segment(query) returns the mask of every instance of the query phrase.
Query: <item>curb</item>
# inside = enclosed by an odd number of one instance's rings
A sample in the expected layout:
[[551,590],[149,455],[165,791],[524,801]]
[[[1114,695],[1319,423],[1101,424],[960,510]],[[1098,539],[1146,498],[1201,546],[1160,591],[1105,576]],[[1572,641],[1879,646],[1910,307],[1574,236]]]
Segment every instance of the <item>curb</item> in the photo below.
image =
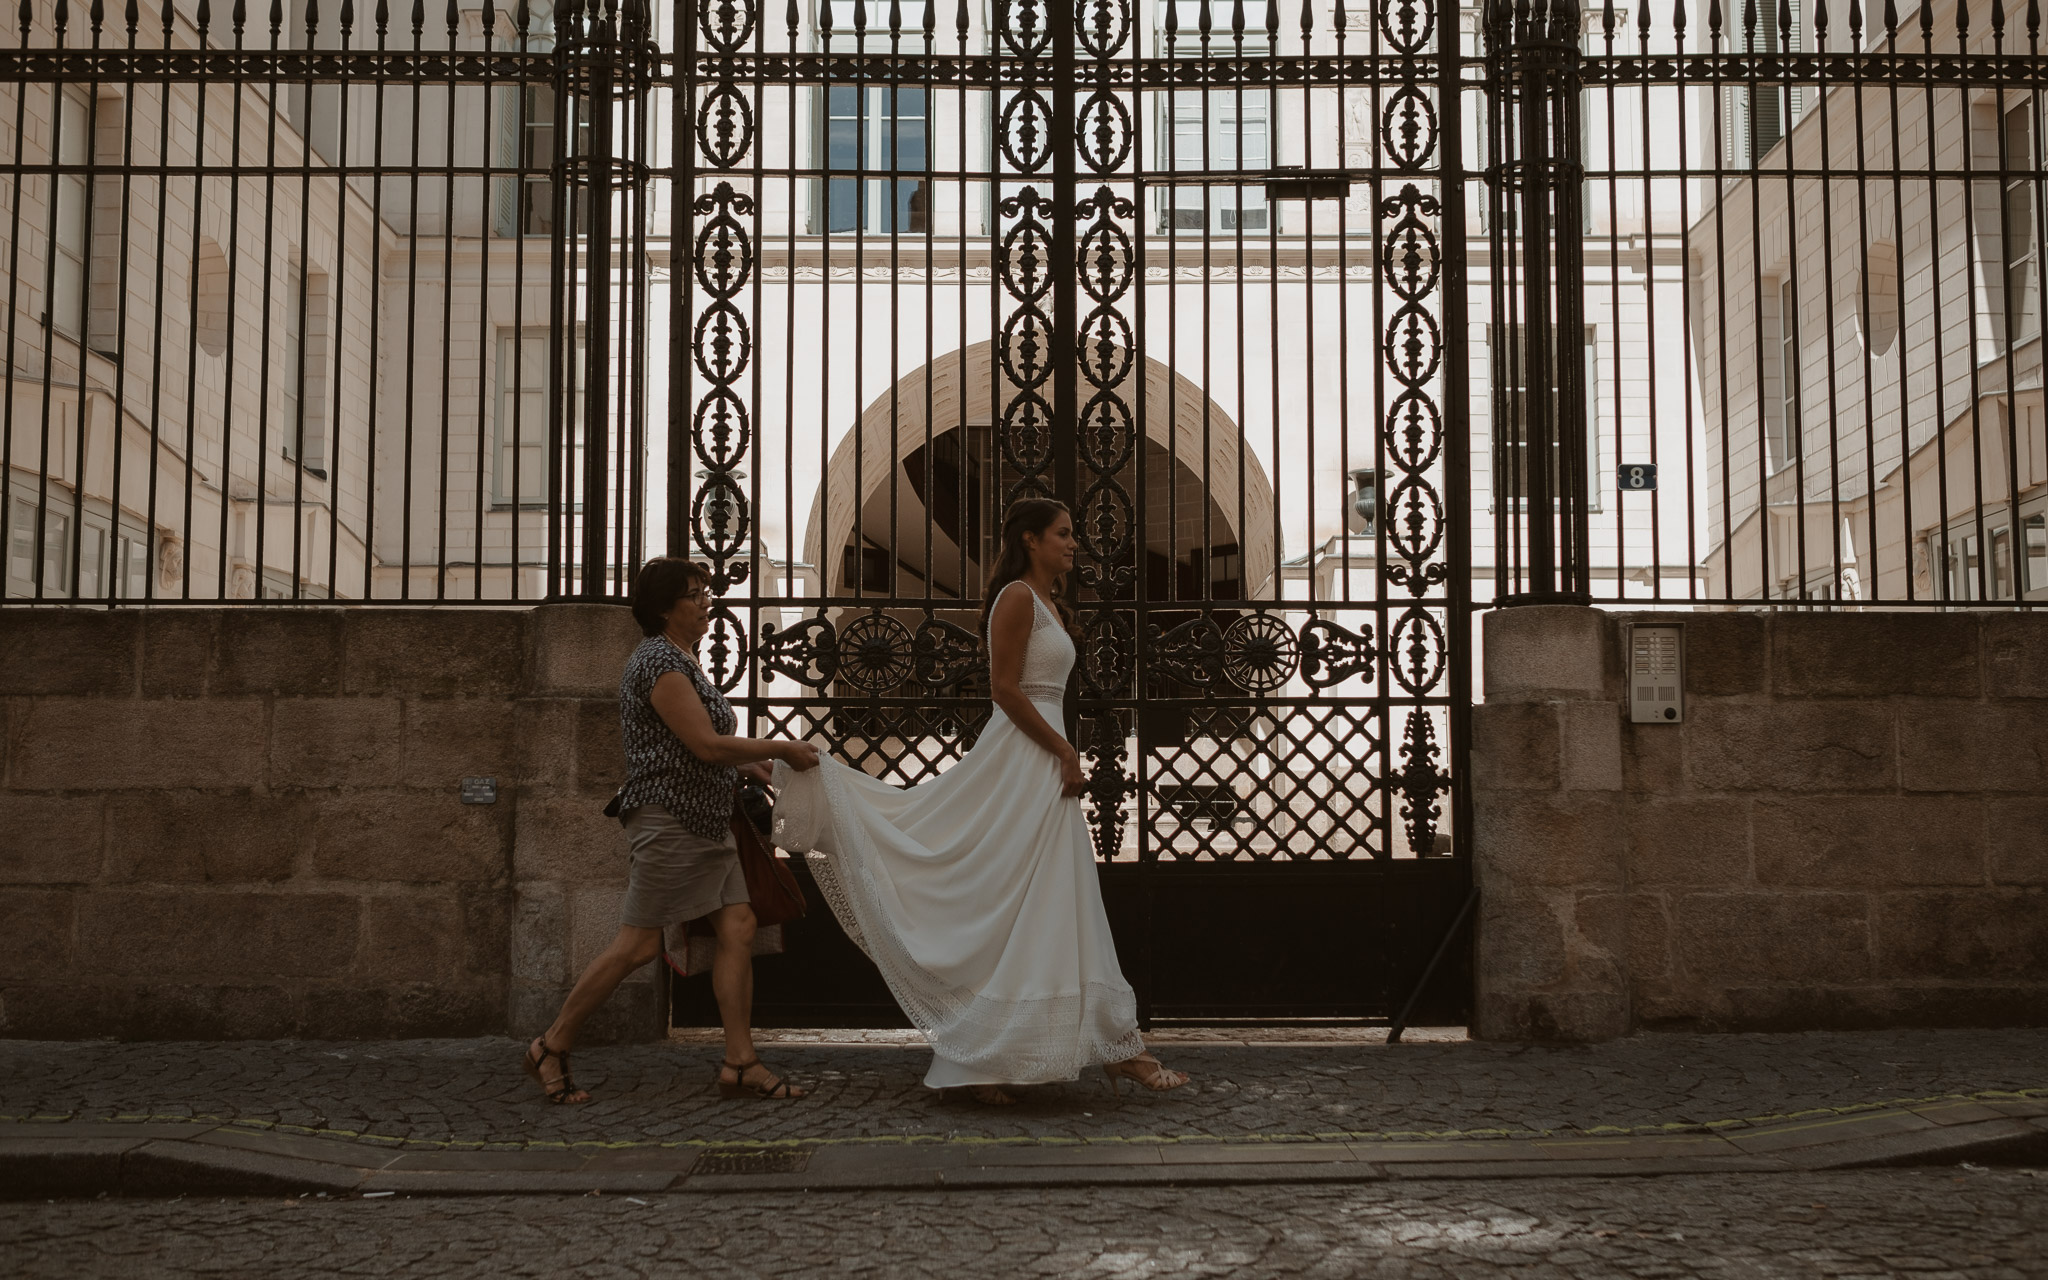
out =
[[0,1124],[0,1199],[197,1195],[373,1195],[628,1194],[1040,1188],[1110,1185],[1185,1186],[1537,1177],[1627,1177],[1827,1170],[1958,1163],[2048,1163],[2048,1097],[1981,1096],[1821,1115],[1716,1132],[1662,1135],[1489,1137],[1434,1140],[1192,1141],[988,1144],[941,1140],[891,1145],[851,1143],[612,1145],[495,1151],[417,1150],[215,1122],[15,1122]]

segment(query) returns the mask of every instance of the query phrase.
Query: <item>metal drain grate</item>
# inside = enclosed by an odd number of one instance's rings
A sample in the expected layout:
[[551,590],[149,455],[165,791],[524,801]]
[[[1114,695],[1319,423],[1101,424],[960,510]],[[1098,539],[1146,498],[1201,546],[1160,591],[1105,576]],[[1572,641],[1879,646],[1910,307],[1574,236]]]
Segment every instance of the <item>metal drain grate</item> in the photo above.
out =
[[788,1149],[766,1150],[750,1148],[711,1148],[700,1152],[691,1174],[734,1175],[799,1173],[806,1170],[812,1152],[807,1149]]

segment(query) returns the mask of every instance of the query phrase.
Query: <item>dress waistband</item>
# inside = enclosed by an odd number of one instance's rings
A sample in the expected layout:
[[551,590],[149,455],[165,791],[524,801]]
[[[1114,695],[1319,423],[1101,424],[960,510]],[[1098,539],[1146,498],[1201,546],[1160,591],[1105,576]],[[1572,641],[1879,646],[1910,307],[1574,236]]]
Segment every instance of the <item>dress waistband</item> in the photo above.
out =
[[1020,689],[1028,699],[1034,702],[1046,701],[1063,702],[1066,691],[1065,685],[1034,682],[1020,682]]

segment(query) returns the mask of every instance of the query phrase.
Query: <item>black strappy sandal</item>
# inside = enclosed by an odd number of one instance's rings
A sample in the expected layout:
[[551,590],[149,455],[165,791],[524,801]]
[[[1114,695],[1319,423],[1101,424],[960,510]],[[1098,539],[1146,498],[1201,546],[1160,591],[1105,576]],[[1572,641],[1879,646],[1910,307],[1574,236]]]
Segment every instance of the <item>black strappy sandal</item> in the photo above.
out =
[[[554,1105],[575,1105],[589,1101],[587,1093],[583,1098],[572,1100],[568,1095],[584,1092],[573,1082],[568,1051],[556,1051],[547,1047],[544,1033],[531,1042],[522,1056],[525,1072],[543,1087],[545,1099]],[[551,1057],[559,1062],[559,1073],[555,1086],[550,1089],[541,1069]],[[540,1049],[537,1057],[533,1051],[536,1046]]]
[[[735,1070],[737,1078],[733,1081],[724,1080],[721,1073],[716,1081],[721,1096],[729,1099],[751,1097],[774,1100],[798,1100],[808,1094],[794,1090],[790,1084],[765,1067],[758,1057],[742,1064],[722,1063],[723,1069]],[[761,1068],[769,1079],[774,1081],[774,1085],[751,1085],[746,1083],[746,1073],[757,1067]]]

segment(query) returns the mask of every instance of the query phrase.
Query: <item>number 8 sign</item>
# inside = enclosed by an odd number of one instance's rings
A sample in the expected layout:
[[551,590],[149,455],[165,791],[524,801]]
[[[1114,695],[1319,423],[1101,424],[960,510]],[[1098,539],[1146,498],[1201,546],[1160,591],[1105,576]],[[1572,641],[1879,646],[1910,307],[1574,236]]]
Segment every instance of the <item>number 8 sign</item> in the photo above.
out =
[[1617,469],[1617,487],[1624,492],[1654,491],[1657,487],[1657,464],[1638,463],[1620,464]]

